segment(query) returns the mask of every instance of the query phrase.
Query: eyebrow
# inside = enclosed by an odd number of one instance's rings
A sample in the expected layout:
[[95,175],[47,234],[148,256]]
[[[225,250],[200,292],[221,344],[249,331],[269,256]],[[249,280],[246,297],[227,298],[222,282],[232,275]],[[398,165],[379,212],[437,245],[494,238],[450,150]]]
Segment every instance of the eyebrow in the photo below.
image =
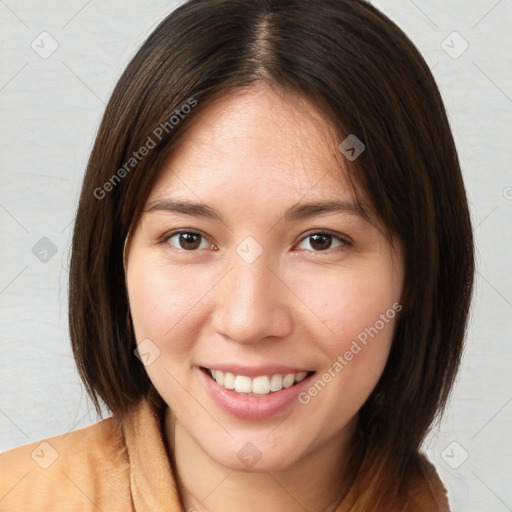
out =
[[[352,203],[344,201],[332,200],[323,200],[306,203],[298,203],[288,209],[283,215],[283,219],[288,222],[295,221],[331,213],[346,213],[358,216],[363,218],[361,211]],[[224,223],[222,215],[215,209],[206,205],[185,200],[161,199],[153,202],[144,212],[168,211],[192,216],[218,220]]]

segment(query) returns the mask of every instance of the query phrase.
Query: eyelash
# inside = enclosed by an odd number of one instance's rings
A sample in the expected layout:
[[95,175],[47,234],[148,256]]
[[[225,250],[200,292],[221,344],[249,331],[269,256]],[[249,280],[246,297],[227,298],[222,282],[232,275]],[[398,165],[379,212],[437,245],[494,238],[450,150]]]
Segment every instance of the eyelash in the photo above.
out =
[[[352,246],[353,242],[347,238],[333,232],[326,230],[316,231],[310,232],[301,238],[298,243],[299,244],[311,237],[315,235],[328,236],[341,243],[336,249],[344,249]],[[199,236],[206,240],[212,245],[214,245],[208,237],[202,233],[194,230],[183,230],[178,230],[167,233],[157,242],[160,244],[169,244],[169,240],[176,235],[187,234]],[[329,249],[322,251],[308,250],[306,251],[318,254],[331,254],[335,250]],[[171,246],[174,249],[180,252],[190,252],[188,253],[198,252],[199,249],[190,250],[178,249],[177,247]]]

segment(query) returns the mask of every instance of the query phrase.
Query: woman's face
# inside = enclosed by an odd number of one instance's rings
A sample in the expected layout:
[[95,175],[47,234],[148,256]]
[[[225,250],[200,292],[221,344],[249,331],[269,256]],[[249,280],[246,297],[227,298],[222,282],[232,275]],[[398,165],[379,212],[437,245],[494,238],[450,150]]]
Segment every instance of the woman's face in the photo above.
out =
[[[128,247],[126,276],[132,318],[140,354],[149,377],[177,420],[200,449],[216,462],[237,470],[267,471],[286,468],[329,446],[338,447],[353,434],[358,412],[379,379],[388,357],[403,281],[403,263],[399,249],[395,260],[383,234],[354,211],[352,196],[333,153],[338,150],[326,135],[328,128],[308,103],[300,110],[268,88],[254,87],[244,94],[230,95],[208,106],[192,123],[189,130],[163,167]],[[328,201],[328,208],[313,206]]]

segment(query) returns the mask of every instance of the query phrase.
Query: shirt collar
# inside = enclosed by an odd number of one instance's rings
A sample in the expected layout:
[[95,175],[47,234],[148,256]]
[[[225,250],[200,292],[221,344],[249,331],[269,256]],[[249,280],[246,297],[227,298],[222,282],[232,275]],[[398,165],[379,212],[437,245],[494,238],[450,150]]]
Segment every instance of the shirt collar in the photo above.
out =
[[[136,405],[122,423],[122,427],[130,466],[130,486],[135,512],[183,512],[178,490],[167,449],[164,434],[164,418],[165,408],[159,407],[151,399],[143,399]],[[416,494],[415,510],[430,510],[449,511],[445,489],[433,467],[424,457],[420,455],[421,474],[412,487],[412,494]],[[361,492],[359,479],[356,477],[349,491],[335,512],[351,512]],[[433,503],[437,503],[436,509],[430,508]]]
[[123,422],[123,429],[128,456],[130,463],[130,486],[134,507],[137,512],[182,512],[179,495],[166,447],[163,431],[163,410],[156,406],[150,399],[142,399],[133,409]]

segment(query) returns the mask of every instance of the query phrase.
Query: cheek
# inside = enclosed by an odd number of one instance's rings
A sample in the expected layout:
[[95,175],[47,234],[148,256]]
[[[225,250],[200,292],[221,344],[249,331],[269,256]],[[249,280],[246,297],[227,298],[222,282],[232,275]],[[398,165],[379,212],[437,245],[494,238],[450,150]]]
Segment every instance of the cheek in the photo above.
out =
[[308,407],[312,415],[324,413],[328,417],[322,429],[333,435],[354,416],[363,405],[375,387],[387,362],[397,316],[402,307],[399,303],[401,282],[391,277],[392,273],[383,274],[368,272],[331,280],[331,291],[327,294],[318,287],[309,288],[314,310],[322,313],[318,315],[329,328],[321,327],[326,336],[317,336],[318,344],[325,355],[324,364],[309,388],[299,398],[301,403]]
[[[390,262],[383,258],[363,266],[337,269],[328,280],[312,280],[302,283],[304,292],[308,291],[311,308],[324,323],[318,326],[325,334],[316,338],[325,356],[325,366],[319,373],[320,380],[324,377],[330,383],[326,385],[331,391],[324,398],[331,401],[332,411],[338,411],[341,402],[345,411],[355,413],[363,404],[379,380],[388,358],[397,316],[402,307],[399,303],[402,286],[402,279],[400,274],[396,272]],[[320,393],[317,389],[313,389],[312,394]],[[342,420],[332,418],[335,423]],[[320,407],[320,402],[312,406]],[[316,387],[323,389],[321,383]]]
[[161,347],[166,344],[166,340],[173,340],[172,347],[177,350],[184,344],[186,344],[186,340],[180,340],[180,328],[187,324],[190,328],[190,322],[188,318],[199,298],[189,276],[185,273],[173,272],[160,263],[153,262],[147,258],[143,261],[134,254],[130,261],[127,276],[127,284],[131,313],[137,341],[147,338],[152,340]]
[[183,393],[183,388],[189,386],[187,369],[194,354],[197,322],[193,322],[194,307],[200,298],[197,291],[191,283],[190,275],[174,271],[146,254],[143,259],[136,248],[130,256],[127,274],[127,286],[132,319],[137,345],[148,339],[158,347],[149,349],[156,356],[149,364],[145,365],[145,369],[154,386],[167,402],[180,409],[188,400],[187,395]]
[[352,341],[359,338],[362,343],[370,330],[376,336],[374,327],[376,327],[380,338],[391,337],[395,318],[397,311],[397,306],[393,306],[400,299],[401,281],[388,269],[377,268],[365,271],[353,272],[350,268],[346,273],[340,272],[332,275],[331,279],[319,281],[309,280],[302,285],[307,298],[308,305],[324,325],[326,346],[330,349],[347,350]]

